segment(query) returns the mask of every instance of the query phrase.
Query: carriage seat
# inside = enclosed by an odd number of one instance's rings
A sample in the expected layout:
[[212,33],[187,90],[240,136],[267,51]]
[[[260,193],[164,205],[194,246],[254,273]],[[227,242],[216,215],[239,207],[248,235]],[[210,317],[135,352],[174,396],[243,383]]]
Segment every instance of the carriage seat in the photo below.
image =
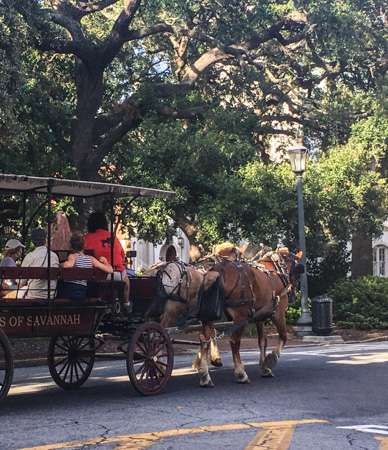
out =
[[[35,279],[52,280],[60,281],[63,280],[86,280],[88,284],[87,298],[81,303],[95,303],[100,302],[102,292],[110,289],[110,282],[107,278],[107,273],[97,268],[71,268],[67,269],[61,268],[29,267],[0,267],[0,278],[1,282],[7,279],[15,279],[19,284],[21,280]],[[0,303],[35,304],[47,303],[47,299],[25,299],[21,298],[17,299],[0,298]],[[75,303],[72,300],[64,298],[54,298],[54,304]]]

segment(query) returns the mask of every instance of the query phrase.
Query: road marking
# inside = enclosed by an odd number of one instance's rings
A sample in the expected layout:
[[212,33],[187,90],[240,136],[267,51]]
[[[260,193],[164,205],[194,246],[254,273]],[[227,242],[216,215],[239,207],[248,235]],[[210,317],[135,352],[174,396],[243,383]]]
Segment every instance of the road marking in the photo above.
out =
[[288,449],[291,442],[294,431],[293,425],[288,427],[264,427],[261,432],[259,432],[251,442],[246,446],[244,450],[254,450],[258,449],[273,450],[277,449],[281,450]]
[[[372,425],[362,425],[346,426],[338,427],[336,428],[345,429],[354,429],[354,430],[368,433],[388,435],[388,427],[383,425],[374,425],[370,424]],[[380,446],[379,450],[388,450],[388,437],[374,436],[375,439],[381,441],[382,445]]]
[[388,450],[388,438],[381,437],[377,436],[375,436],[375,440],[376,439],[382,442],[382,445],[380,446],[380,450]]
[[[168,437],[209,432],[226,431],[238,430],[256,428],[263,428],[265,432],[271,431],[273,437],[277,427],[282,429],[279,436],[287,441],[290,430],[292,439],[293,427],[298,424],[323,423],[327,423],[327,420],[310,419],[312,420],[285,421],[279,422],[265,422],[242,424],[233,424],[185,429],[176,429],[156,432],[118,436],[110,438],[99,438],[86,441],[77,441],[24,448],[18,450],[52,450],[68,448],[78,448],[95,445],[102,445],[116,442],[119,444],[114,450],[122,450],[135,449],[139,450],[144,449],[164,438]],[[289,443],[286,448],[284,445],[262,447],[260,448],[269,449],[287,450]]]
[[351,429],[368,433],[379,434],[388,435],[388,427],[383,425],[375,425],[371,424],[369,425],[363,425],[343,426],[338,427],[336,428],[345,429]]
[[388,352],[384,353],[376,353],[352,355],[345,355],[346,357],[350,357],[350,360],[342,360],[328,361],[328,363],[335,364],[361,365],[373,363],[381,363],[388,362]]

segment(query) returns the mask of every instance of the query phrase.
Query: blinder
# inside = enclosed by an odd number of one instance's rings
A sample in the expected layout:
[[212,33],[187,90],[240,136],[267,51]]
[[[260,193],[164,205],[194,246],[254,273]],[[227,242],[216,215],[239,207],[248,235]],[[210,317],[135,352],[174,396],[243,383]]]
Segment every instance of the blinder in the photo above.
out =
[[299,274],[299,275],[305,272],[305,269],[303,264],[301,263],[296,263],[294,267],[294,269],[295,273]]

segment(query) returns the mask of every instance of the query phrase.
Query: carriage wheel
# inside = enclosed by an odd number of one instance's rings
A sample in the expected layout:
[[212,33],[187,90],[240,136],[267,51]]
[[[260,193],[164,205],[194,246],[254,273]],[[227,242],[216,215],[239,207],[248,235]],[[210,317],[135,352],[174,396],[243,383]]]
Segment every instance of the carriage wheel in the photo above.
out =
[[131,381],[136,390],[144,395],[152,395],[160,392],[164,387],[168,381],[173,368],[173,352],[171,340],[165,329],[157,323],[145,323],[137,328],[132,336],[128,346],[127,355],[127,370]]
[[80,387],[88,378],[94,365],[95,353],[94,339],[89,336],[55,336],[50,339],[48,354],[48,364],[51,376],[57,385],[65,389],[75,389]]
[[2,330],[0,328],[0,401],[5,398],[10,388],[12,382],[14,369],[13,362],[13,355],[11,346],[8,339]]

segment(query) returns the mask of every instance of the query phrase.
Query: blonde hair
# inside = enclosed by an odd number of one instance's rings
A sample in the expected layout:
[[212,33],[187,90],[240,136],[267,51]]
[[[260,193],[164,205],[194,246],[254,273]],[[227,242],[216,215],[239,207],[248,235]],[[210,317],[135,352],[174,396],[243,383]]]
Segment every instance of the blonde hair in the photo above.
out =
[[11,257],[21,250],[22,248],[23,247],[19,246],[15,248],[6,248],[3,253],[3,256],[6,257]]

